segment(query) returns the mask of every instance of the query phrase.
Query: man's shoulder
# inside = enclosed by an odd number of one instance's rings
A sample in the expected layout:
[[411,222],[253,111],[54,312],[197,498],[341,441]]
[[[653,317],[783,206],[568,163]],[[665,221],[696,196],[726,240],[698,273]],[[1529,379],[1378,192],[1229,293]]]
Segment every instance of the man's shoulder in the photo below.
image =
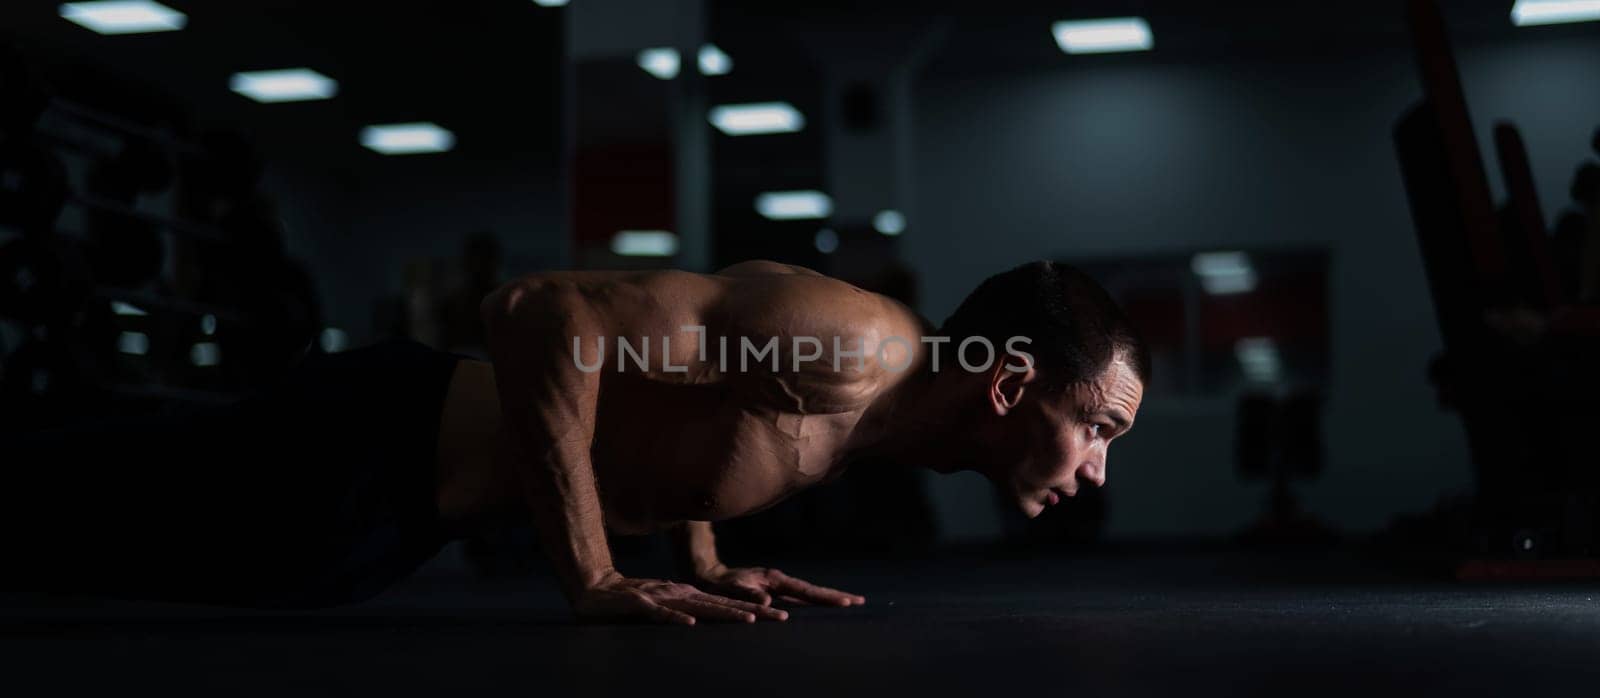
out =
[[734,277],[787,276],[797,276],[826,277],[818,272],[805,267],[780,263],[768,260],[747,260],[729,266],[715,273],[720,276]]
[[[734,371],[743,376],[742,385],[754,388],[767,402],[785,412],[812,414],[848,412],[864,408],[881,389],[895,381],[900,371],[886,368],[879,352],[889,356],[891,365],[914,361],[920,335],[926,330],[921,319],[907,307],[887,297],[811,271],[770,262],[748,262],[733,270],[723,301],[720,327],[712,333],[730,335],[730,362],[756,370]],[[755,358],[746,356],[770,343],[775,354]]]
[[774,337],[787,347],[795,337],[814,337],[830,350],[836,336],[848,347],[864,339],[875,345],[890,336],[914,341],[926,328],[921,318],[905,306],[889,298],[808,269],[767,261],[748,261],[709,275],[670,270],[622,272],[557,272],[526,276],[516,288],[526,292],[567,293],[577,297],[603,319],[604,335],[655,335],[678,332],[684,327],[700,327],[711,335],[745,336],[761,344]]
[[920,318],[907,307],[885,296],[865,290],[847,282],[798,267],[770,262],[745,262],[732,275],[725,270],[717,274],[728,279],[722,298],[722,307],[735,325],[753,329],[760,328],[775,336],[869,336],[918,332],[922,329]]

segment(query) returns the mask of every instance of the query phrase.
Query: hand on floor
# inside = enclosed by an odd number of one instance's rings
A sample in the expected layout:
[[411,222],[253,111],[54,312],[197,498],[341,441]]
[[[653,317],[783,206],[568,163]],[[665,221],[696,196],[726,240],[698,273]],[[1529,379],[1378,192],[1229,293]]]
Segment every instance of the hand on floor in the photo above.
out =
[[790,576],[774,568],[732,568],[720,566],[699,575],[699,585],[710,591],[767,606],[777,599],[784,602],[801,605],[820,605],[844,607],[862,605],[866,602],[864,597],[835,589],[819,586]]
[[752,623],[759,619],[783,621],[787,619],[787,612],[765,606],[703,592],[690,585],[652,579],[629,578],[614,574],[582,592],[572,606],[579,619],[604,621],[611,620],[638,619],[670,624],[693,625],[699,620]]

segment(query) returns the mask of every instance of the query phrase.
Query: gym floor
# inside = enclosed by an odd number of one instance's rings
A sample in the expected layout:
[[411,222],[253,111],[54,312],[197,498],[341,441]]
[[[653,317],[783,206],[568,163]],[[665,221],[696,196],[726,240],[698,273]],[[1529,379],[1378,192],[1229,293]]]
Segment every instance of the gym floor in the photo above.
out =
[[1012,691],[1115,695],[1329,695],[1377,689],[1429,694],[1576,695],[1600,685],[1600,589],[1593,584],[1528,587],[1461,585],[1378,574],[1339,556],[1273,557],[1239,551],[1164,551],[1103,552],[1069,558],[998,559],[959,555],[924,561],[796,563],[786,569],[869,597],[861,609],[798,608],[787,623],[678,627],[573,625],[545,581],[474,582],[459,575],[424,573],[377,600],[350,608],[286,614],[23,596],[6,596],[0,643],[11,685],[34,686],[62,695],[156,687],[281,696],[306,690],[367,695],[565,695],[583,686],[590,695],[646,695],[704,691],[816,696],[878,692],[980,695]]

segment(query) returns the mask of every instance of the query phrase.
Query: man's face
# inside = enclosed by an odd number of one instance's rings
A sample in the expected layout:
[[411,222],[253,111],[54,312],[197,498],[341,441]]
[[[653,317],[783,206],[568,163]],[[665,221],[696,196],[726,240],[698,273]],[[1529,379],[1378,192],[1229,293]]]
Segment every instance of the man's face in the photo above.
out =
[[[983,473],[1015,501],[1029,519],[1065,498],[1075,496],[1082,486],[1101,486],[1106,482],[1107,454],[1110,443],[1131,428],[1141,402],[1143,386],[1129,365],[1118,356],[1097,379],[1062,392],[1047,392],[1024,384],[1011,405],[1004,404],[1004,396],[994,397],[990,435],[993,455]],[[1003,393],[1013,388],[1000,384],[996,389]]]

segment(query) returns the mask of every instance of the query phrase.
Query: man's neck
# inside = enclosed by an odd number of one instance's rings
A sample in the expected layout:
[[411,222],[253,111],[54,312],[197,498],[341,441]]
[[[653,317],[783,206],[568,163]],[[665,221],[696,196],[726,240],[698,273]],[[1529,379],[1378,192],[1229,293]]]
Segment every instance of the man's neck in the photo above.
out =
[[847,466],[854,463],[873,464],[883,462],[917,464],[916,446],[926,442],[926,435],[938,427],[942,410],[930,400],[937,377],[926,360],[920,361],[911,369],[912,373],[876,397],[852,432],[843,459]]

